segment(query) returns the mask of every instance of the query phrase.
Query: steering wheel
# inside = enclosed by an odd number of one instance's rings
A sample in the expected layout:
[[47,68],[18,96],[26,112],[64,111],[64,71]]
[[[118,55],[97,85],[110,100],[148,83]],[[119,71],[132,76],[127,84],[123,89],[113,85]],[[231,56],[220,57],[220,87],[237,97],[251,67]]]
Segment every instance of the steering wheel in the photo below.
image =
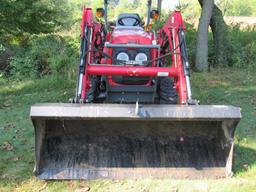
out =
[[135,26],[139,25],[141,21],[139,21],[141,20],[134,16],[125,16],[118,19],[118,24],[124,26],[125,26],[124,21],[126,19],[133,19],[136,21],[132,24],[134,25],[128,25],[131,26]]

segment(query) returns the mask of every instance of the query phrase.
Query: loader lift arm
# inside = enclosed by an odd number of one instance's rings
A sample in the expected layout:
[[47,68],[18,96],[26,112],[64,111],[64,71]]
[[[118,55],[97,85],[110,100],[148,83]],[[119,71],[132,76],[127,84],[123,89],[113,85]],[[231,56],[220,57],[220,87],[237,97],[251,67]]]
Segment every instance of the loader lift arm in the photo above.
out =
[[[85,7],[84,6],[83,11],[81,26],[81,36],[80,55],[80,59],[78,79],[77,82],[76,95],[72,102],[77,103],[82,103],[86,101],[86,93],[88,89],[89,86],[90,88],[90,79],[87,71],[88,63],[91,59],[92,62],[99,63],[102,57],[103,46],[105,41],[105,33],[106,29],[104,25],[100,23],[95,22],[93,19],[93,13],[91,8],[87,8]],[[94,51],[96,48],[98,52]]]
[[[103,41],[96,42],[94,37],[96,32],[102,34],[100,39],[108,39],[112,32],[108,32],[106,36],[100,31],[101,27],[99,27],[101,24],[93,22],[94,20],[93,15],[91,10],[85,8],[83,12],[82,29],[87,27],[89,31],[92,31],[91,36],[86,35],[86,32],[82,31],[82,37],[81,41],[82,43],[87,40],[89,40],[87,50],[90,50],[84,55],[82,54],[81,62],[84,65],[80,65],[80,79],[78,82],[78,87],[75,102],[86,102],[86,93],[90,85],[90,80],[89,76],[106,75],[110,75],[111,71],[115,72],[111,75],[134,76],[153,76],[157,77],[166,76],[174,78],[175,84],[176,89],[179,94],[180,98],[180,104],[194,104],[192,98],[189,75],[189,66],[187,57],[186,53],[185,38],[184,34],[185,28],[180,12],[176,11],[172,13],[167,21],[164,25],[158,32],[158,44],[161,48],[161,53],[173,52],[172,57],[172,64],[168,67],[152,67],[144,68],[133,66],[126,67],[120,66],[114,66],[109,63],[109,66],[103,65],[98,65],[93,59],[94,49],[96,44],[101,45],[99,48],[103,51]],[[149,11],[150,13],[151,5],[149,1]],[[168,46],[165,46],[167,42]],[[166,49],[169,47],[169,50]],[[162,55],[158,55],[161,57]]]
[[163,26],[158,32],[158,43],[162,46],[161,53],[166,54],[164,53],[173,52],[172,56],[173,66],[177,69],[179,74],[177,78],[175,78],[176,88],[179,93],[180,97],[180,103],[185,104],[196,104],[199,102],[192,99],[192,94],[190,80],[190,67],[189,63],[186,48],[185,31],[186,29],[182,17],[181,13],[178,11],[174,11]]

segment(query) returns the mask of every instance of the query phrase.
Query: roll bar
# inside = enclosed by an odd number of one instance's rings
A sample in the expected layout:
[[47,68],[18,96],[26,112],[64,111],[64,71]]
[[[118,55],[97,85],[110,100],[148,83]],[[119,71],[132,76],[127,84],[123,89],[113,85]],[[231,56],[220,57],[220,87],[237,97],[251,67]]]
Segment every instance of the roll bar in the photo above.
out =
[[107,11],[108,4],[108,0],[104,0],[104,8],[105,12],[104,17],[106,28],[107,31],[108,29],[108,9]]
[[[105,13],[104,18],[107,30],[108,28],[108,0],[104,0],[104,7]],[[147,26],[149,26],[150,22],[150,17],[152,5],[152,0],[148,0],[148,4],[147,5],[148,9],[147,16]],[[158,0],[157,3],[157,9],[160,15],[161,11],[161,8],[162,0]]]

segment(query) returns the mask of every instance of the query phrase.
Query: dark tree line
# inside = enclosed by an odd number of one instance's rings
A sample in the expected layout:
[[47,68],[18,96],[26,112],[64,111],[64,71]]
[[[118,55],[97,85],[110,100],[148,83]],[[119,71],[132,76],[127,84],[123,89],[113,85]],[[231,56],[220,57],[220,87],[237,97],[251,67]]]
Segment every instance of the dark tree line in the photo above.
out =
[[30,34],[49,33],[54,31],[59,28],[68,23],[69,18],[67,13],[70,9],[67,3],[67,1],[63,0],[46,1],[36,0],[15,0],[17,1],[9,0],[0,0],[0,37],[3,42],[4,38],[12,37],[19,38],[26,34]]
[[[27,35],[54,32],[59,29],[63,29],[64,26],[72,23],[72,6],[69,5],[66,0],[45,1],[37,0],[0,0],[0,43],[8,42],[11,39],[22,39]],[[214,43],[214,47],[215,61],[216,65],[224,65],[227,61],[227,51],[229,42],[227,37],[228,33],[227,26],[224,21],[222,11],[214,4],[214,0],[198,0],[199,3],[202,9],[199,24],[197,38],[196,66],[194,67],[199,71],[204,71],[209,68],[208,61],[208,30],[210,25],[212,31]],[[119,0],[109,0],[110,7],[114,7],[119,4]],[[133,4],[134,6],[139,4],[139,0],[134,0]],[[162,4],[159,0],[160,5]]]

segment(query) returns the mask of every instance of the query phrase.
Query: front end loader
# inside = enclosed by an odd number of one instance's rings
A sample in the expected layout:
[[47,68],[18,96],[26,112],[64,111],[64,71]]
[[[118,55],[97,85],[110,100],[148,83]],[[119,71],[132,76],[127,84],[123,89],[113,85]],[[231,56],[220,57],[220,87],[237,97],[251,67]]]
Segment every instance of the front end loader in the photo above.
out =
[[143,22],[138,13],[123,13],[118,16],[116,22],[109,22],[107,15],[108,0],[104,0],[104,8],[98,8],[96,12],[97,17],[102,17],[104,21],[96,21],[92,9],[84,7],[81,28],[81,44],[76,93],[69,103],[52,103],[36,104],[31,107],[30,115],[35,129],[35,173],[38,178],[48,180],[93,179],[106,178],[110,179],[139,178],[151,177],[156,178],[218,178],[230,176],[232,172],[232,166],[235,129],[241,117],[240,108],[231,106],[213,105],[200,105],[198,101],[193,99],[190,83],[189,63],[186,50],[185,35],[185,28],[180,11],[174,11],[164,25],[158,29],[151,26],[152,21],[158,22],[160,10],[152,10],[152,1],[148,1],[148,14],[147,21]]

